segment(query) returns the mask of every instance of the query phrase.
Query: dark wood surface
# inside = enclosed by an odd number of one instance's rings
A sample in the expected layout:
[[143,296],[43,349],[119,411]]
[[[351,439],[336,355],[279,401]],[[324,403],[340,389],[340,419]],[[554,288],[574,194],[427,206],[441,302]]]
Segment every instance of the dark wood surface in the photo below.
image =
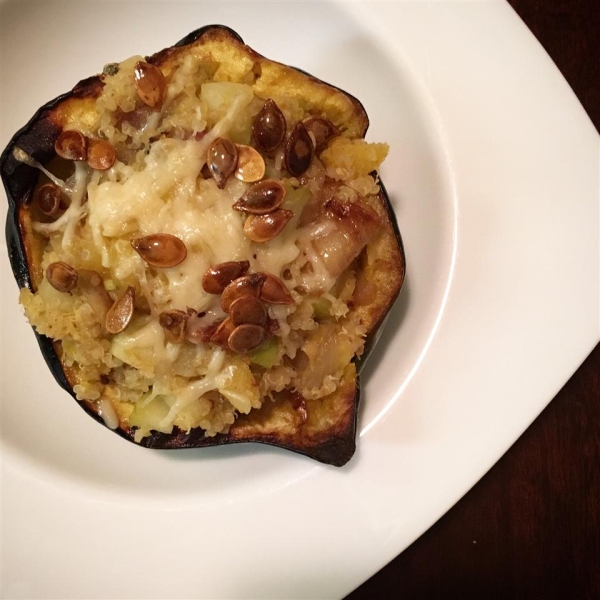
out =
[[[346,600],[370,600],[391,598],[414,599],[471,599],[600,600],[600,344],[535,422],[480,482],[438,522],[403,553],[349,596]],[[537,37],[572,87],[599,131],[600,127],[600,0],[508,0],[513,7]]]

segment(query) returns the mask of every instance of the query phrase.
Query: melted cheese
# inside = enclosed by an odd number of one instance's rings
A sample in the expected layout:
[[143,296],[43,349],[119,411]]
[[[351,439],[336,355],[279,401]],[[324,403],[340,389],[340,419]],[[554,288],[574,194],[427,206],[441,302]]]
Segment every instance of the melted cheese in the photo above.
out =
[[[90,182],[90,170],[85,164],[77,163],[73,186],[61,185],[70,192],[71,205],[62,217],[50,224],[35,224],[39,232],[62,231],[65,251],[73,236],[77,223],[86,215],[85,227],[89,227],[93,243],[101,257],[103,267],[110,270],[112,279],[123,283],[135,275],[151,308],[151,316],[135,329],[131,328],[113,337],[110,351],[116,357],[154,379],[152,391],[142,403],[142,408],[158,396],[169,398],[169,412],[158,425],[161,430],[170,428],[181,411],[210,391],[217,390],[241,413],[248,413],[252,407],[260,406],[259,392],[246,365],[225,364],[225,353],[222,349],[197,348],[211,356],[205,375],[180,388],[170,371],[179,354],[180,347],[166,342],[163,330],[158,321],[158,313],[166,308],[185,310],[189,307],[212,314],[221,314],[219,296],[205,293],[200,282],[208,268],[218,263],[234,260],[249,260],[252,272],[265,271],[281,277],[284,268],[299,257],[297,218],[276,239],[264,244],[253,243],[243,233],[244,215],[232,208],[249,186],[231,177],[221,191],[212,179],[205,180],[200,176],[210,144],[219,136],[227,136],[236,123],[236,116],[255,99],[250,86],[235,84],[235,96],[213,128],[200,140],[163,137],[151,144],[142,166],[135,169],[118,161],[105,174],[94,173]],[[188,256],[180,264],[168,269],[152,269],[133,251],[127,252],[131,238],[166,232],[180,238],[186,246]],[[202,93],[217,106],[218,94],[232,91],[231,84],[207,84]],[[100,410],[110,427],[116,422],[106,405]],[[144,129],[157,127],[160,114],[154,112]],[[163,111],[176,96],[170,94]],[[288,307],[280,307],[283,319]],[[183,82],[187,73],[185,67],[181,72]],[[87,190],[88,203],[82,203]]]
[[113,337],[110,350],[115,357],[149,375],[153,376],[158,371],[163,372],[178,356],[168,349],[165,345],[164,331],[157,319],[151,319],[138,329],[133,331],[127,330]]
[[[177,266],[161,270],[168,280],[170,306],[184,311],[188,306],[200,310],[206,310],[216,298],[202,291],[200,280],[205,271],[214,263],[241,259],[250,255],[250,242],[242,231],[243,218],[231,205],[244,192],[246,185],[236,180],[229,181],[225,190],[219,190],[213,181],[197,181],[206,153],[206,143],[190,140],[163,139],[154,144],[147,158],[145,169],[132,175],[122,182],[108,181],[89,188],[89,224],[92,229],[94,242],[102,254],[104,267],[112,267],[107,245],[107,239],[125,236],[134,237],[167,232],[183,240],[188,252],[187,258]],[[119,277],[118,267],[114,274]]]
[[206,375],[200,380],[193,381],[175,394],[176,398],[175,402],[170,406],[169,411],[165,418],[159,424],[160,427],[168,427],[172,425],[178,413],[190,404],[198,399],[203,395],[212,390],[217,389],[219,384],[218,375],[223,367],[225,356],[225,351],[221,349],[215,349],[209,363]]
[[119,419],[112,404],[109,399],[103,398],[98,401],[98,414],[103,420],[106,426],[114,430],[119,426]]
[[[151,145],[142,170],[136,171],[117,162],[104,182],[93,181],[88,187],[88,224],[91,228],[93,242],[102,256],[103,266],[110,269],[116,279],[123,279],[135,272],[154,315],[147,324],[132,334],[125,332],[114,337],[111,349],[115,355],[146,373],[152,364],[156,382],[144,405],[159,395],[170,398],[168,413],[157,426],[164,429],[171,427],[181,411],[210,391],[219,390],[239,412],[248,413],[253,405],[253,396],[235,388],[236,370],[233,365],[224,365],[225,351],[214,349],[205,376],[176,390],[170,389],[169,371],[178,354],[178,348],[165,343],[164,333],[158,322],[154,303],[182,310],[192,307],[198,311],[219,311],[219,297],[205,293],[201,284],[202,276],[211,265],[232,260],[250,260],[253,271],[267,271],[280,276],[285,265],[291,263],[298,255],[296,227],[266,244],[258,245],[250,241],[243,232],[244,216],[231,207],[249,186],[231,177],[223,190],[218,189],[214,181],[199,178],[209,146],[216,137],[226,134],[234,123],[236,113],[253,99],[252,93],[244,94],[240,85],[240,92],[222,119],[201,140],[162,138]],[[110,250],[116,241],[157,233],[169,233],[181,239],[186,244],[187,258],[177,266],[159,271],[167,280],[167,289],[150,291],[145,263],[136,255],[131,258]]]
[[297,245],[298,234],[295,228],[289,236],[280,235],[266,244],[252,244],[253,255],[256,255],[253,265],[254,270],[259,271],[263,271],[275,274],[277,277],[281,277],[284,267],[292,262],[298,257],[300,250]]
[[13,155],[16,160],[39,170],[43,173],[56,185],[68,194],[72,191],[67,184],[62,180],[58,178],[50,172],[40,163],[19,147],[15,146],[13,150]]
[[218,297],[204,293],[201,284],[201,277],[209,267],[218,263],[233,260],[250,260],[253,270],[270,272],[280,277],[284,266],[293,261],[299,254],[295,229],[291,234],[279,236],[267,244],[254,244],[243,233],[244,216],[231,207],[249,186],[232,177],[223,190],[219,190],[213,180],[198,179],[210,140],[208,135],[200,141],[164,138],[154,143],[142,171],[130,173],[123,181],[106,181],[98,185],[92,183],[88,190],[89,222],[95,243],[103,258],[103,266],[113,269],[114,276],[118,279],[131,273],[131,267],[123,268],[120,257],[112,265],[108,245],[111,239],[142,236],[158,233],[169,233],[183,240],[187,249],[187,258],[177,266],[162,270],[168,281],[168,297],[162,300],[171,307],[183,310],[190,306],[199,311],[209,310],[218,304]]
[[[38,232],[47,235],[53,232],[63,231],[62,247],[67,252],[75,232],[75,227],[79,221],[86,213],[86,207],[83,202],[90,175],[90,169],[85,163],[79,162],[75,162],[75,171],[72,177],[73,185],[69,186],[63,183],[62,188],[70,197],[70,202],[69,206],[62,216],[52,223],[41,223],[37,222],[33,224],[33,229]],[[45,169],[42,170],[47,173]]]

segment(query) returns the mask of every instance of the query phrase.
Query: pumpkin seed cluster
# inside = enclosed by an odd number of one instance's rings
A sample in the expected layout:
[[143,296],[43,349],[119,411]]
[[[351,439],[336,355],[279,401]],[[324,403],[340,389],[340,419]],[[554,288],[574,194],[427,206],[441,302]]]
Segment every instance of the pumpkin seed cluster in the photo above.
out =
[[[286,119],[273,99],[267,99],[252,123],[252,137],[256,147],[235,143],[224,137],[218,137],[208,147],[205,167],[219,189],[223,189],[231,176],[251,185],[233,205],[233,209],[247,215],[242,230],[251,241],[261,244],[273,240],[294,216],[292,211],[281,208],[286,195],[286,189],[279,180],[264,179],[266,168],[264,156],[273,156],[277,150],[283,150],[283,164],[291,176],[298,177],[306,172],[313,160],[339,132],[331,122],[321,117],[311,116],[296,124],[288,136]],[[170,342],[181,343],[186,339],[192,343],[209,342],[241,355],[256,348],[277,330],[277,322],[269,318],[267,305],[294,305],[294,300],[284,283],[272,273],[261,272],[248,274],[250,263],[246,261],[230,261],[214,265],[203,274],[202,287],[206,293],[220,295],[220,304],[227,317],[207,324],[195,310],[166,310],[159,315],[159,322]],[[131,321],[136,308],[135,288],[130,286],[118,296],[107,291],[101,276],[96,271],[78,270],[59,260],[49,265],[46,271],[47,280],[59,292],[70,293],[77,288],[99,317],[106,333],[114,335],[125,330]],[[115,147],[106,140],[87,137],[77,130],[64,130],[55,142],[55,151],[62,159],[86,162],[92,169],[106,171],[114,165],[116,158]],[[158,232],[129,240],[131,245],[148,266],[159,269],[174,268],[187,258],[187,249],[183,240],[169,233]],[[159,67],[140,60],[134,67],[134,85],[139,100],[153,111],[160,111],[167,95],[167,82]],[[45,183],[36,193],[37,206],[46,217],[56,218],[69,206],[66,194],[54,183]]]

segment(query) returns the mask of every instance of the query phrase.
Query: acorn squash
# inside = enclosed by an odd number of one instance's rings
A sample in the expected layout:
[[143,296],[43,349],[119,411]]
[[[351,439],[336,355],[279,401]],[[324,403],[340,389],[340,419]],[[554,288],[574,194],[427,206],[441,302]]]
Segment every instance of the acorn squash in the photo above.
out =
[[10,260],[27,316],[34,327],[43,356],[56,379],[90,415],[125,438],[148,448],[177,449],[256,441],[286,448],[332,465],[344,465],[354,453],[360,388],[359,373],[401,288],[405,273],[404,251],[391,204],[377,173],[388,146],[364,142],[369,118],[356,98],[299,70],[261,57],[226,26],[209,26],[196,30],[177,44],[150,57],[109,64],[101,74],[80,82],[69,92],[44,105],[11,140],[0,159],[0,171],[8,199],[7,238]]

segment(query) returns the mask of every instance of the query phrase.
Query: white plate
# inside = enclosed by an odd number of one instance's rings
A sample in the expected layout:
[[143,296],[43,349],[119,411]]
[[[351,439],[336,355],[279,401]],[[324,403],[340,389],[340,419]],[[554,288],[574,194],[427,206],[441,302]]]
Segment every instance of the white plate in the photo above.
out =
[[1,147],[40,105],[111,61],[167,47],[195,28],[212,22],[229,25],[262,54],[300,67],[360,97],[372,118],[369,140],[387,140],[393,148],[382,172],[398,214],[408,260],[408,278],[383,338],[365,372],[358,455],[343,469],[329,468],[282,450],[256,446],[167,453],[136,448],[93,422],[50,378],[16,302],[17,290],[2,251],[2,470],[4,595],[11,598],[324,598],[343,596],[383,566],[425,530],[476,482],[546,405],[599,339],[599,136],[558,71],[505,1],[281,4],[252,2],[46,2],[1,2]]

